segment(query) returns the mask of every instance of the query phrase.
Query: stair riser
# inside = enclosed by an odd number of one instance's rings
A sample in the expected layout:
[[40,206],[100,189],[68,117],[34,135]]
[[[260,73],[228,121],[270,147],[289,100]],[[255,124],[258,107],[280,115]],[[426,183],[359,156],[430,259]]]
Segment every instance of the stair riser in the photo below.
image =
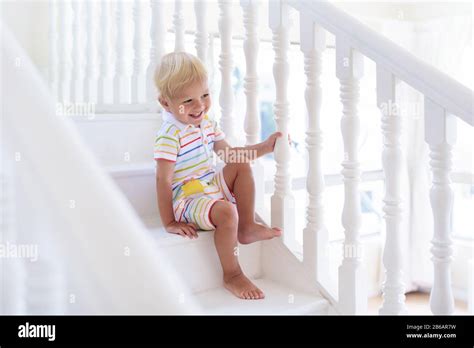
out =
[[157,204],[156,186],[156,182],[154,170],[147,170],[146,172],[136,173],[123,173],[117,174],[111,173],[115,181],[121,190],[126,196],[138,215],[142,217],[155,217],[159,220],[159,212]]
[[71,117],[75,122],[77,128],[89,146],[103,165],[109,166],[148,162],[153,161],[153,146],[156,135],[161,123],[161,116],[157,114],[106,114],[108,115],[95,114],[93,118],[89,119],[85,117],[77,116]]

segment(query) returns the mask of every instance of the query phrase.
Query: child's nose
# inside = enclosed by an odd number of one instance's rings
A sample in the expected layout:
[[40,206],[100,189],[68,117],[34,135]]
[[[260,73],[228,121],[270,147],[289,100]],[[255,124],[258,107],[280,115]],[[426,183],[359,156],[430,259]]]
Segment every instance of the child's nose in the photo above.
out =
[[196,100],[194,104],[194,107],[197,109],[202,110],[204,107],[204,102],[200,100]]

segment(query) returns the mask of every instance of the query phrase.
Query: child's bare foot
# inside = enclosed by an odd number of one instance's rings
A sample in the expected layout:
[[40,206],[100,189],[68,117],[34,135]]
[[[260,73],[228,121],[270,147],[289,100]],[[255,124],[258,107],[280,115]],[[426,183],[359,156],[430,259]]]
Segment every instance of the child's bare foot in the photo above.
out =
[[236,296],[242,299],[262,299],[265,297],[264,293],[251,282],[244,274],[240,272],[240,273],[228,277],[224,276],[224,284],[225,288],[232,292]]
[[239,226],[238,233],[238,239],[241,244],[249,244],[258,241],[271,239],[275,237],[281,236],[282,230],[276,227],[272,228],[256,222],[254,222],[243,226]]

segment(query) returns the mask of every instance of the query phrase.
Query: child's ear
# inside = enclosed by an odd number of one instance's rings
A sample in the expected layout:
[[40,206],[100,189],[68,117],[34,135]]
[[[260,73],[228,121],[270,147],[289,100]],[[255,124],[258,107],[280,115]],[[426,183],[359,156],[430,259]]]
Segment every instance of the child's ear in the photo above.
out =
[[167,98],[164,98],[160,96],[159,95],[158,100],[162,106],[166,111],[170,112],[170,107],[169,102],[165,99]]

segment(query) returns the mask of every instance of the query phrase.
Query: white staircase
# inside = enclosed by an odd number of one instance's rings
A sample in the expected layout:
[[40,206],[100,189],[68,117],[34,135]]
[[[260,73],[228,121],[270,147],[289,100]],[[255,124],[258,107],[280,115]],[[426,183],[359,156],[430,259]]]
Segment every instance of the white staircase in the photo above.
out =
[[[155,170],[153,162],[143,162],[108,166],[108,171],[142,220],[156,243],[157,250],[167,259],[189,288],[194,301],[201,306],[205,314],[327,314],[330,306],[328,300],[321,296],[317,288],[305,279],[303,268],[291,252],[279,254],[289,259],[288,263],[300,268],[298,281],[293,281],[285,272],[294,272],[294,268],[288,267],[275,270],[271,260],[266,262],[263,256],[286,249],[281,241],[267,242],[259,242],[248,245],[239,245],[239,260],[245,274],[265,291],[266,299],[257,301],[244,301],[237,298],[223,287],[222,278],[222,271],[214,243],[214,231],[200,231],[198,239],[189,239],[166,232],[159,221],[156,201],[155,182]],[[152,115],[131,119],[136,115],[131,115],[127,123],[122,120],[113,121],[106,116],[108,127],[114,129],[117,135],[124,133],[130,128],[139,129],[153,119]],[[92,134],[98,134],[97,128],[102,128],[101,115],[94,121],[81,120],[78,124],[81,132],[91,145],[95,143],[88,138]],[[108,147],[120,147],[121,136],[115,136],[115,141],[109,138]],[[103,150],[98,142],[91,149],[98,154]],[[186,303],[188,295],[178,294],[179,301]],[[154,122],[160,122],[158,117]],[[277,274],[276,278],[271,276]]]
[[[71,54],[80,51],[81,42],[77,37],[80,12],[93,16],[97,8],[91,1],[84,12],[64,1],[52,2],[51,23],[59,22],[59,33],[52,32],[50,45],[53,58],[51,89],[60,104],[92,104],[100,114],[73,117],[74,123],[55,113],[53,99],[27,57],[6,30],[2,30],[2,53],[11,58],[2,61],[2,72],[5,76],[5,123],[11,131],[1,149],[21,154],[22,163],[12,166],[14,175],[42,185],[42,199],[34,201],[37,212],[51,212],[51,228],[48,232],[58,240],[57,247],[64,253],[58,264],[82,271],[79,284],[86,284],[89,295],[78,299],[88,305],[76,309],[71,283],[79,279],[74,272],[62,272],[69,287],[65,313],[113,313],[302,314],[365,313],[367,298],[359,248],[360,216],[358,186],[360,175],[356,144],[359,136],[357,110],[359,81],[363,69],[363,55],[377,63],[377,99],[383,121],[385,186],[386,240],[384,259],[386,275],[382,313],[399,314],[404,312],[404,285],[400,276],[403,251],[399,242],[401,213],[400,189],[396,173],[400,170],[400,119],[382,107],[396,99],[396,81],[403,80],[425,95],[426,142],[430,145],[434,178],[432,192],[433,213],[436,217],[432,250],[435,273],[431,302],[433,313],[452,313],[453,299],[449,271],[451,248],[449,220],[452,194],[449,177],[455,117],[473,126],[472,104],[473,92],[410,54],[325,1],[269,1],[269,23],[273,34],[275,90],[275,122],[285,136],[276,144],[275,157],[277,170],[270,214],[259,211],[273,225],[285,228],[285,237],[238,247],[243,270],[267,294],[264,300],[239,300],[222,287],[222,273],[214,245],[212,232],[201,232],[197,241],[166,233],[157,219],[154,164],[151,159],[154,136],[160,122],[153,85],[132,95],[131,83],[141,86],[145,83],[144,70],[143,37],[135,35],[133,72],[123,54],[129,52],[124,18],[131,9],[131,3],[116,6],[108,2],[101,7],[102,48],[89,36],[87,58]],[[322,165],[321,94],[321,55],[325,46],[325,30],[336,36],[337,77],[341,80],[342,132],[346,155],[342,160],[345,189],[343,220],[345,232],[344,259],[339,271],[339,290],[333,276],[328,274],[326,254],[328,234],[322,218],[324,182]],[[288,248],[294,241],[294,221],[304,217],[304,212],[295,210],[290,174],[291,158],[286,136],[289,132],[288,61],[290,10],[299,13],[300,20],[301,49],[305,57],[307,115],[308,119],[307,141],[309,156],[307,226],[304,231],[303,260],[299,260]],[[241,0],[244,16],[247,71],[246,86],[248,109],[244,119],[248,145],[254,143],[259,130],[255,65],[258,51],[256,12],[261,2]],[[221,39],[221,84],[220,107],[225,113],[222,122],[224,132],[232,135],[232,67],[230,1],[219,1],[219,35]],[[162,25],[163,1],[150,1],[151,57],[158,59],[164,51]],[[93,67],[96,53],[100,53],[99,90],[96,97],[77,86],[79,79],[85,86],[96,85],[94,68],[80,74],[84,62]],[[184,26],[182,6],[176,6],[173,22],[177,48],[183,46]],[[196,44],[201,56],[208,47],[201,34],[206,32],[202,7],[196,6],[199,25]],[[109,65],[110,25],[116,25],[116,63],[113,82]],[[9,301],[22,300],[20,290],[29,288],[24,280],[8,284]],[[140,28],[143,2],[133,2],[133,24]],[[149,60],[146,75],[150,80],[156,62]],[[15,61],[22,61],[22,70],[15,65]],[[115,15],[115,20],[105,21],[109,15]],[[72,37],[72,47],[65,47]],[[25,293],[36,302],[34,294]]]
[[[266,275],[262,260],[262,253],[263,243],[255,243],[251,245],[239,245],[239,258],[242,268],[247,276],[255,282],[265,293],[265,300],[242,300],[237,298],[224,288],[222,284],[222,271],[213,240],[214,231],[199,231],[199,238],[194,240],[186,239],[180,236],[168,234],[162,227],[149,229],[156,241],[157,247],[170,262],[192,291],[192,295],[196,303],[200,305],[205,313],[212,314],[327,314],[329,305],[328,301],[319,295],[316,290],[312,291],[289,284],[285,284]],[[182,296],[181,300],[185,303],[187,299]]]
[[[292,253],[288,251],[281,241],[259,242],[248,245],[239,245],[239,260],[245,274],[263,289],[266,296],[264,300],[254,301],[245,301],[238,299],[223,287],[222,278],[222,271],[213,240],[214,231],[200,231],[198,239],[189,239],[165,232],[159,221],[155,185],[155,162],[146,159],[151,151],[155,133],[161,122],[160,114],[100,114],[91,119],[78,116],[73,116],[77,128],[85,141],[102,163],[144,224],[156,244],[156,249],[174,268],[177,273],[190,290],[190,294],[178,293],[177,297],[184,305],[191,300],[201,307],[204,313],[215,314],[233,313],[252,314],[327,314],[330,307],[329,301],[321,296],[316,286],[304,274],[303,266]],[[281,260],[277,263],[273,261],[273,254],[277,254]]]

